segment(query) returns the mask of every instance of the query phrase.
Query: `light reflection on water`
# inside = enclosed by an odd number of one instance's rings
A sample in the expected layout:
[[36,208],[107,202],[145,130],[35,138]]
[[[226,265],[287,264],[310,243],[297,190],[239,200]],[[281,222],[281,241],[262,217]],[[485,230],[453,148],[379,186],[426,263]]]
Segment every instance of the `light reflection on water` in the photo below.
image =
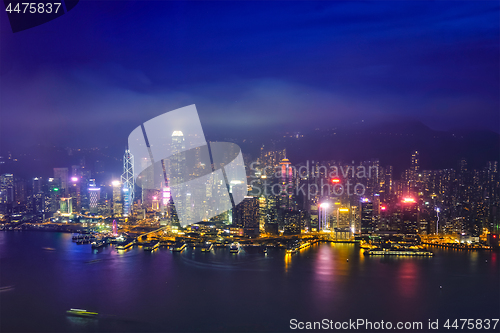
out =
[[[0,232],[0,254],[2,259],[0,273],[1,286],[12,285],[16,288],[0,294],[2,304],[0,319],[4,331],[131,331],[135,332],[156,331],[241,331],[243,326],[249,331],[288,331],[289,316],[299,316],[303,320],[316,320],[319,315],[344,319],[372,316],[374,320],[424,320],[437,317],[481,317],[498,315],[500,299],[483,295],[499,295],[499,271],[497,253],[432,249],[436,254],[433,258],[397,257],[366,257],[357,245],[328,243],[316,244],[291,255],[280,249],[269,249],[268,255],[245,248],[238,255],[230,254],[228,249],[216,249],[209,253],[203,253],[198,249],[188,249],[181,253],[173,253],[163,247],[152,253],[136,247],[120,253],[110,246],[100,251],[93,251],[90,245],[77,245],[71,241],[71,235],[45,232]],[[92,320],[66,317],[64,312],[70,308],[81,308],[107,315],[106,319]],[[46,252],[43,247],[56,249]]]

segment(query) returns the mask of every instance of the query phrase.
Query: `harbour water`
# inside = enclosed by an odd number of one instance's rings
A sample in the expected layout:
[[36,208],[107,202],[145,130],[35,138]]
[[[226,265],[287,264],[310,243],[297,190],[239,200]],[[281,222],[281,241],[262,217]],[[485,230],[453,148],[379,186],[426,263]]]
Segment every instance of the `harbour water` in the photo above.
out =
[[[0,287],[7,287],[0,292],[0,332],[73,332],[81,331],[104,332],[216,332],[290,332],[290,320],[319,321],[325,318],[337,321],[364,319],[374,321],[420,321],[427,325],[428,320],[499,318],[500,308],[500,253],[491,251],[467,251],[433,248],[434,257],[365,257],[357,244],[318,243],[292,254],[286,254],[286,250],[270,248],[267,253],[243,248],[235,255],[226,248],[216,248],[204,253],[200,248],[188,248],[177,254],[162,247],[150,252],[136,246],[125,251],[118,251],[112,246],[93,250],[90,244],[78,245],[71,241],[71,234],[46,232],[0,232]],[[98,318],[80,318],[65,315],[71,307],[100,313]]]

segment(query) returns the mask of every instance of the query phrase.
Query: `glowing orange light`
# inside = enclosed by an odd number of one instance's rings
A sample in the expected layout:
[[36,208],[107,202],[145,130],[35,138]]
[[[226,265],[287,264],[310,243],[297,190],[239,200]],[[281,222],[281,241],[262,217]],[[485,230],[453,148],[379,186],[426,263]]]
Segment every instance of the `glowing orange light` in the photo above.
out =
[[406,197],[407,198],[403,198],[403,203],[415,203],[415,199],[414,198]]
[[381,206],[380,209],[382,210],[386,210],[386,207],[385,206]]
[[336,178],[333,178],[332,181],[332,183],[340,183],[340,179]]

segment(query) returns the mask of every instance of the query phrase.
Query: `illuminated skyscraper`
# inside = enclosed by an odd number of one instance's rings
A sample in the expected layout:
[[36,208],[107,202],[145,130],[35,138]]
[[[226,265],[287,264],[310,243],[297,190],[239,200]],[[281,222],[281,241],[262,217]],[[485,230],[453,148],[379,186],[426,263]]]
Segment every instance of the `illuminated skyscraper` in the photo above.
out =
[[415,150],[412,154],[411,161],[411,166],[409,176],[409,182],[410,192],[408,193],[414,193],[418,192],[419,183],[420,177],[419,178],[420,168],[420,163],[419,152]]
[[414,198],[406,197],[408,198],[403,198],[401,205],[401,229],[402,233],[407,234],[417,234],[418,230],[418,204]]
[[128,216],[132,208],[135,195],[134,178],[134,158],[130,151],[131,150],[126,149],[123,158],[123,173],[121,179],[123,186],[123,194],[124,198],[123,211],[123,215]]
[[100,198],[100,188],[93,186],[92,186],[88,188],[89,194],[89,202],[90,200],[89,207],[90,213],[94,214],[98,212],[98,205]]
[[72,202],[72,198],[70,197],[66,198],[61,198],[60,201],[60,214],[63,216],[70,216],[73,212]]
[[67,192],[72,198],[73,202],[73,207],[76,212],[80,212],[81,206],[81,180],[80,178],[76,176],[72,176],[69,185]]
[[113,196],[112,207],[113,215],[118,215],[122,214],[122,207],[123,209],[122,200],[122,189],[121,182],[119,181],[113,181],[112,184],[113,192]]
[[37,177],[33,178],[33,194],[36,194],[42,192],[42,181],[43,181],[41,177]]
[[257,197],[246,196],[243,201],[234,208],[233,223],[237,226],[244,229],[245,236],[246,235],[254,236],[259,234],[259,202]]
[[361,199],[361,234],[365,235],[373,233],[375,231],[375,227],[373,209],[373,202],[366,198]]
[[68,187],[68,168],[54,168],[54,177],[59,183],[59,187],[60,191],[65,192],[67,191]]
[[[169,184],[177,185],[185,182],[187,177],[186,172],[185,138],[182,131],[177,130],[172,133],[172,155],[169,159],[170,165],[166,167],[169,171],[170,176],[168,180]],[[187,209],[190,195],[184,185],[179,189],[180,196],[173,201],[176,211],[185,211],[188,216],[192,210]]]
[[13,174],[4,174],[0,176],[0,202],[9,204],[13,203],[14,199],[14,178]]
[[323,231],[328,230],[330,229],[329,220],[329,216],[328,211],[330,207],[329,203],[325,202],[319,205],[318,215],[318,231]]

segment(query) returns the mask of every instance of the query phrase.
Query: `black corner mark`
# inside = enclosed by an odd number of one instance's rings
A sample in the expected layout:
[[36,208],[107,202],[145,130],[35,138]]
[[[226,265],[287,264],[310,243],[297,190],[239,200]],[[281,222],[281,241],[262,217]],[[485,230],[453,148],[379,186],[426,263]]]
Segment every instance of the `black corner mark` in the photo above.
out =
[[68,11],[75,7],[79,0],[39,0],[35,1],[31,0],[3,0],[4,2],[6,12],[13,32],[17,32],[32,28],[45,23],[63,15]]

